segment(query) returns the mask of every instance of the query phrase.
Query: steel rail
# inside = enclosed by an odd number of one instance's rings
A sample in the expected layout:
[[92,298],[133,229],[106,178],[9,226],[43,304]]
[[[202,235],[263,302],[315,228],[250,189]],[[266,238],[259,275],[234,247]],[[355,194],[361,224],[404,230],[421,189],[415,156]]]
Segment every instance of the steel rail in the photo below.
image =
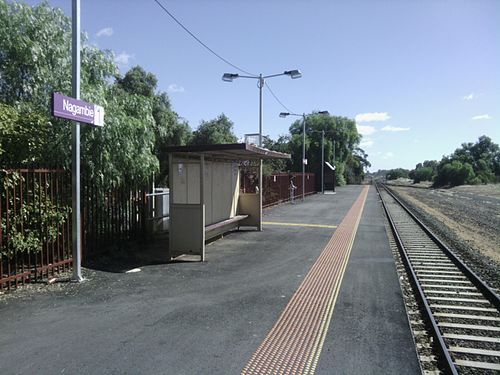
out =
[[447,372],[454,375],[459,375],[456,367],[446,345],[437,323],[418,280],[416,273],[411,263],[405,247],[401,238],[397,230],[396,225],[380,193],[379,184],[376,184],[377,191],[381,199],[382,205],[386,214],[398,248],[404,260],[405,265],[411,276],[410,282],[417,291],[417,296],[424,308],[426,316],[430,324],[431,332],[436,341],[438,349],[444,361],[443,365],[446,367]]
[[416,216],[386,185],[382,185],[389,194],[410,216],[426,233],[432,240],[452,261],[469,279],[483,294],[496,308],[500,310],[500,296],[491,288],[459,258],[419,219]]

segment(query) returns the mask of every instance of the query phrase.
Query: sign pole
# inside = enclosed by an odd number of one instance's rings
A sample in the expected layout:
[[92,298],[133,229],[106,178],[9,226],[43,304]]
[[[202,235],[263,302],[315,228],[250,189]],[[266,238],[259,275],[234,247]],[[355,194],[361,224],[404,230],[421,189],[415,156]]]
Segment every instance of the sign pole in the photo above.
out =
[[[81,273],[81,237],[80,194],[80,122],[74,121],[72,128],[72,244],[73,266],[73,281],[78,282],[83,280]],[[72,96],[79,101],[80,98],[80,0],[72,0]]]

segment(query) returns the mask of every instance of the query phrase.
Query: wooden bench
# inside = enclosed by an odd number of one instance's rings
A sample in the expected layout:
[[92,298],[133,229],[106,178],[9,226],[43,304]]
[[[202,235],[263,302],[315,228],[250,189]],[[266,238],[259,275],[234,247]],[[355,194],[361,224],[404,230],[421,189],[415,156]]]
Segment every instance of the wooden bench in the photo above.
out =
[[229,231],[229,226],[237,224],[236,226],[239,227],[238,223],[246,218],[250,215],[237,215],[233,217],[213,224],[205,226],[205,232],[208,238],[214,237],[225,232]]

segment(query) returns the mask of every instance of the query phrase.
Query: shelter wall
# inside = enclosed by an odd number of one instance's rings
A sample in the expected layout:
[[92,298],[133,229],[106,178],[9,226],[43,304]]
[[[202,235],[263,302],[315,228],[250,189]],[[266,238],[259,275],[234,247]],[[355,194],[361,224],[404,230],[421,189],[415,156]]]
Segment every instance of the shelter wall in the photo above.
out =
[[237,213],[237,209],[239,198],[239,186],[240,180],[238,163],[218,161],[205,161],[203,180],[203,197],[200,197],[201,188],[200,161],[195,159],[185,159],[177,157],[173,159],[173,172],[171,177],[171,183],[175,192],[173,195],[173,204],[205,204],[205,225],[209,225],[235,216]]

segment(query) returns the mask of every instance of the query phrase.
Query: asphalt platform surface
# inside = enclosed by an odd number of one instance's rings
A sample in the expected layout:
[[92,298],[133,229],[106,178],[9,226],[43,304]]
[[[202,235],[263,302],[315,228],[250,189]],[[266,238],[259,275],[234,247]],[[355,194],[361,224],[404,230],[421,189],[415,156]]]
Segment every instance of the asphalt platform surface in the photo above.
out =
[[[163,243],[139,246],[136,251],[143,253],[152,252],[155,261],[123,263],[131,267],[141,267],[138,273],[124,273],[124,267],[84,269],[87,281],[80,284],[57,283],[37,292],[21,291],[0,299],[0,374],[239,374],[278,318],[287,303],[336,229],[320,227],[304,227],[281,225],[264,225],[264,232],[246,231],[230,234],[208,245],[206,262],[161,263]],[[416,374],[420,372],[403,304],[394,264],[381,218],[382,211],[375,189],[371,186],[319,363],[315,374]],[[362,190],[362,186],[339,187],[336,195],[314,195],[293,205],[285,204],[264,210],[264,221],[303,224],[338,225]]]

